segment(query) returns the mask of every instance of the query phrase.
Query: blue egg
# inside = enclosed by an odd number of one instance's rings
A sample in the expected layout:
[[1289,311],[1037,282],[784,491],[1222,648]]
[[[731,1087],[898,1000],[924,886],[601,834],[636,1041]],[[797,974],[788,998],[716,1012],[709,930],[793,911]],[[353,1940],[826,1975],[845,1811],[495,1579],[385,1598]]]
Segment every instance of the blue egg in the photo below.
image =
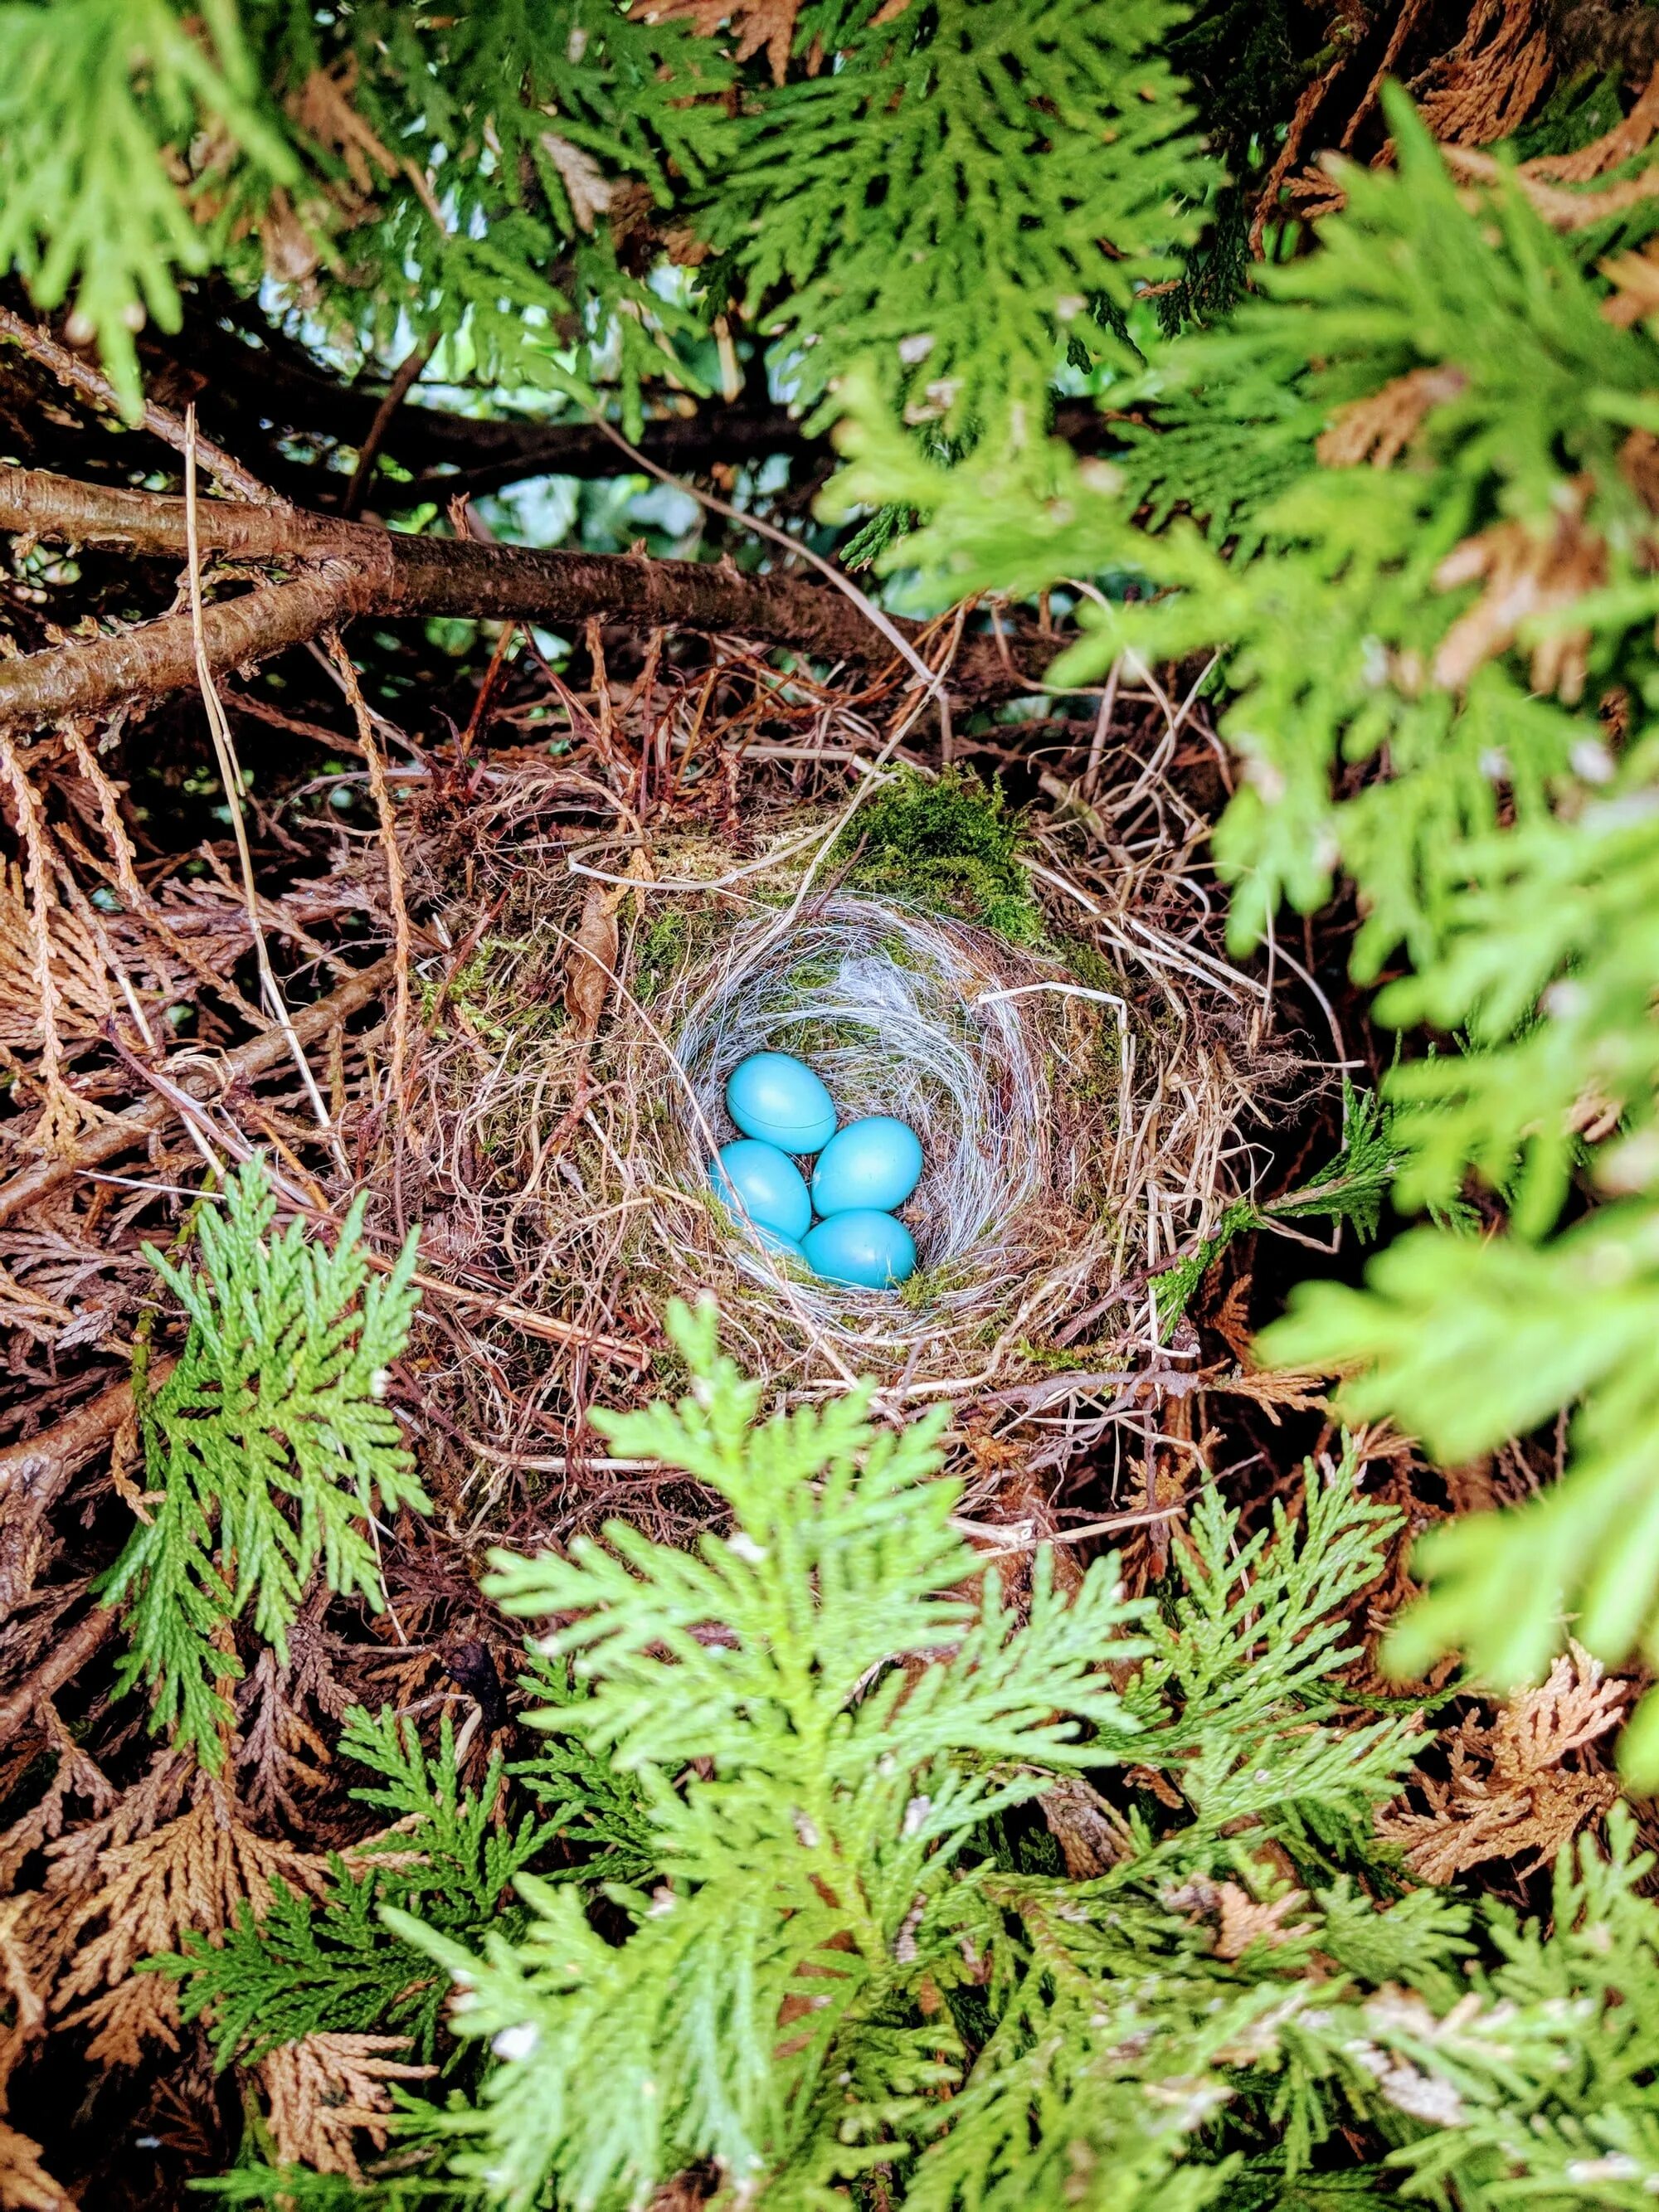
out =
[[801,1060],[786,1054],[763,1051],[746,1057],[732,1073],[726,1084],[726,1106],[733,1121],[745,1136],[774,1145],[787,1153],[816,1153],[835,1133],[837,1116],[830,1094],[819,1077]]
[[872,1115],[847,1123],[833,1137],[820,1153],[811,1181],[811,1196],[817,1212],[825,1218],[855,1210],[890,1211],[902,1205],[915,1188],[924,1167],[921,1142],[908,1126],[890,1115]]
[[768,1252],[775,1256],[790,1259],[805,1265],[805,1255],[801,1243],[794,1237],[781,1235],[773,1230],[757,1224],[754,1233],[756,1241]]
[[917,1257],[915,1244],[908,1228],[890,1213],[870,1208],[838,1213],[817,1222],[801,1241],[805,1258],[817,1276],[830,1281],[876,1289],[893,1287],[908,1279],[916,1271]]
[[782,1237],[799,1240],[807,1230],[812,1215],[806,1183],[792,1161],[773,1145],[744,1138],[723,1146],[710,1170],[710,1182],[716,1194],[732,1211],[745,1214],[757,1229],[770,1231]]

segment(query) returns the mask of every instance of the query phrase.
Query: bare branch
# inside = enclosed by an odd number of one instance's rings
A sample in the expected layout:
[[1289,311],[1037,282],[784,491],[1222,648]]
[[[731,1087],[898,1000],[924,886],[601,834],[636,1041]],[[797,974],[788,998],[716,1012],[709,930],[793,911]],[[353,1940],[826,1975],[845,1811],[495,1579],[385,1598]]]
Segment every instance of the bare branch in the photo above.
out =
[[115,1631],[118,1617],[113,1609],[94,1606],[53,1649],[36,1672],[0,1703],[0,1741],[9,1741],[27,1719],[32,1711],[72,1680]]
[[[594,617],[644,629],[678,629],[743,636],[831,662],[879,666],[890,657],[890,644],[854,601],[787,571],[747,575],[732,565],[532,549],[402,534],[301,510],[288,514],[223,500],[200,507],[202,546],[241,559],[321,562],[314,574],[216,605],[207,612],[209,662],[216,673],[314,635],[349,613],[532,621],[574,630]],[[0,664],[0,725],[44,722],[133,696],[155,696],[197,681],[190,623],[173,616],[121,636],[72,644]],[[36,471],[0,471],[0,527],[31,536],[112,542],[154,554],[185,553],[188,538],[184,500],[87,484]],[[1014,653],[997,637],[963,638],[951,665],[951,689],[966,696],[1001,696],[1034,687],[1054,646],[1046,639]],[[892,629],[911,643],[922,635],[915,624],[895,623]]]
[[[0,662],[0,726],[46,724],[70,714],[95,713],[122,701],[157,696],[190,686],[197,681],[191,620],[186,612],[89,643],[73,643]],[[355,608],[361,576],[345,564],[332,564],[313,577],[249,592],[204,611],[204,641],[209,665],[215,673],[242,666],[286,645],[303,642]]]

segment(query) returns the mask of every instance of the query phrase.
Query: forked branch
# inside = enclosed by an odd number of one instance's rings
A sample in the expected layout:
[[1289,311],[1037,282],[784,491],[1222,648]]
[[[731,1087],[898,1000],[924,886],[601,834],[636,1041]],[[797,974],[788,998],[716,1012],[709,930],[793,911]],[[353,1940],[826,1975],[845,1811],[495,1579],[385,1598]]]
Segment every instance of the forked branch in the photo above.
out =
[[[705,563],[521,548],[404,535],[321,514],[212,500],[198,507],[203,551],[287,568],[290,579],[215,605],[206,612],[208,657],[216,674],[309,638],[349,614],[532,621],[574,630],[594,617],[648,630],[675,629],[744,637],[824,660],[876,668],[891,659],[891,647],[854,599],[790,574],[744,574],[729,562]],[[118,636],[66,645],[0,664],[0,726],[36,724],[191,687],[197,680],[189,620],[173,616]],[[183,557],[187,544],[184,500],[86,483],[36,471],[0,470],[0,528],[26,538],[124,545],[137,555]],[[1043,640],[1014,651],[1000,637],[963,638],[949,672],[952,691],[983,699],[1036,687],[1053,647]]]

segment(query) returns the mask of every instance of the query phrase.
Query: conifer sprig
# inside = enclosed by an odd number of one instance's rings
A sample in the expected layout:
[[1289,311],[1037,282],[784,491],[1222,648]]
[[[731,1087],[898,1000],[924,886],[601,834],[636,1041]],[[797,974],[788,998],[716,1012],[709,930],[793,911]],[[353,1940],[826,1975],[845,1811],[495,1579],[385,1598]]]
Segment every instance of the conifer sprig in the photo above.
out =
[[[1219,650],[1231,702],[1218,723],[1244,773],[1215,836],[1239,950],[1260,942],[1281,901],[1310,911],[1345,872],[1360,896],[1353,967],[1361,981],[1404,963],[1376,1002],[1384,1019],[1449,1034],[1458,1048],[1401,1060],[1383,1080],[1395,1195],[1439,1221],[1378,1257],[1364,1291],[1310,1285],[1263,1348],[1290,1364],[1358,1370],[1346,1402],[1367,1419],[1387,1415],[1457,1459],[1559,1416],[1573,1422],[1568,1477],[1513,1517],[1462,1519],[1424,1547],[1431,1595],[1390,1647],[1407,1664],[1458,1648],[1500,1686],[1540,1674],[1568,1626],[1606,1662],[1659,1648],[1659,1522],[1644,1504],[1659,1433],[1654,1251],[1659,1245],[1654,733],[1651,725],[1659,345],[1620,254],[1654,223],[1651,194],[1613,192],[1602,222],[1553,228],[1516,182],[1462,191],[1403,94],[1388,92],[1395,167],[1342,172],[1346,210],[1322,222],[1314,250],[1258,272],[1261,293],[1219,330],[1171,343],[1142,373],[1140,393],[1224,443],[1269,423],[1284,487],[1247,514],[1174,476],[1150,515],[1138,512],[1148,438],[1137,434],[1121,469],[1047,448],[1012,466],[939,465],[896,434],[868,383],[848,385],[849,469],[836,501],[906,504],[925,520],[882,558],[923,574],[939,599],[1113,573],[1137,579],[1139,604],[1091,603],[1056,681],[1094,679],[1126,652],[1151,663]],[[1476,1243],[1460,1232],[1474,1184],[1498,1193],[1510,1213],[1506,1234]],[[1659,1778],[1659,1705],[1647,1705],[1624,1740],[1635,1779]],[[1172,514],[1181,489],[1241,543]],[[1575,1186],[1612,1204],[1562,1228]]]
[[205,1204],[198,1215],[199,1269],[180,1267],[149,1246],[146,1255],[189,1316],[185,1349],[157,1392],[138,1402],[151,1505],[98,1588],[104,1602],[126,1608],[130,1646],[117,1675],[122,1688],[143,1680],[153,1693],[152,1728],[169,1729],[216,1770],[222,1759],[222,1731],[234,1716],[221,1686],[241,1674],[229,1630],[240,1617],[286,1661],[288,1632],[319,1564],[331,1589],[360,1594],[376,1610],[384,1601],[378,1559],[368,1525],[376,1513],[428,1508],[395,1413],[384,1401],[386,1368],[403,1349],[414,1310],[415,1233],[388,1275],[372,1274],[359,1247],[363,1200],[353,1204],[331,1249],[297,1222],[273,1236],[276,1201],[257,1158],[226,1186],[222,1212]]
[[510,1885],[553,1832],[553,1824],[525,1811],[514,1821],[503,1818],[504,1765],[493,1757],[476,1792],[461,1788],[453,1722],[443,1717],[435,1757],[427,1753],[412,1723],[384,1709],[374,1717],[359,1707],[348,1713],[338,1752],[378,1778],[350,1794],[389,1815],[385,1832],[331,1863],[333,1877],[321,1906],[284,1886],[262,1917],[244,1905],[219,1942],[187,1936],[179,1955],[151,1963],[182,1979],[182,2017],[210,2016],[217,2063],[251,2063],[277,2045],[317,2033],[388,2033],[407,2036],[418,2059],[434,2055],[447,1983],[384,1924],[383,1908],[391,1903],[419,1911],[436,1929],[475,1942],[493,1924],[510,1933],[523,1924]]

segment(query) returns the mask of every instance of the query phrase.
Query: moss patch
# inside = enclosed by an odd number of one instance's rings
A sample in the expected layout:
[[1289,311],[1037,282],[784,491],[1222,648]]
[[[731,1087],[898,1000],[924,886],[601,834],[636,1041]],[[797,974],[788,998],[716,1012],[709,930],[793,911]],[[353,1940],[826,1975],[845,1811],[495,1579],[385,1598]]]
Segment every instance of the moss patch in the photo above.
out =
[[1036,944],[1043,935],[1043,918],[1018,858],[1024,840],[1018,823],[1006,814],[1003,795],[966,773],[951,769],[934,782],[908,771],[863,809],[843,834],[836,856],[852,863],[847,880],[851,888],[894,896],[995,932],[1016,945]]

